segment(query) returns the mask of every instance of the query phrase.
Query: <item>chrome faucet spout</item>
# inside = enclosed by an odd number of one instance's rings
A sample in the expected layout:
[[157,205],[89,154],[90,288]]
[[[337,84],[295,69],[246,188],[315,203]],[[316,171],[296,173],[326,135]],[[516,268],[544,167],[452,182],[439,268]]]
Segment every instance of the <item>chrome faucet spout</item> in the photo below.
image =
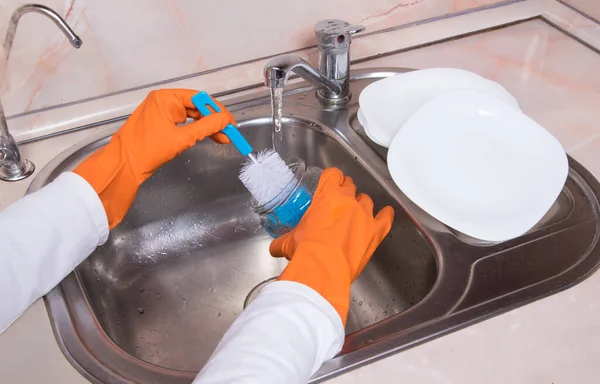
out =
[[286,85],[291,74],[294,73],[318,87],[323,87],[336,94],[341,93],[341,88],[339,84],[327,78],[300,57],[290,54],[285,54],[272,59],[265,65],[265,85],[271,88],[282,88]]

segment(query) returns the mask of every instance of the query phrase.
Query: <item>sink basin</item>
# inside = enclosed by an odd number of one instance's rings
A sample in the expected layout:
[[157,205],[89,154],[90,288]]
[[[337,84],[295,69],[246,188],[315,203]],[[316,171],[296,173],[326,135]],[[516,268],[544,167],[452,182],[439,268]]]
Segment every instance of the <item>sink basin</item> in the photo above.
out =
[[[78,268],[78,273],[93,311],[106,334],[124,351],[147,362],[170,369],[197,371],[208,358],[225,332],[241,311],[247,295],[259,283],[280,274],[288,261],[269,257],[268,248],[271,238],[260,228],[258,217],[249,209],[250,195],[238,179],[241,158],[233,146],[221,146],[206,139],[162,168],[142,186],[135,202],[121,225],[111,232],[109,240]],[[285,144],[281,153],[302,157],[309,164],[323,168],[336,165],[353,178],[361,190],[367,191],[379,205],[392,204],[399,213],[393,229],[367,269],[353,287],[353,298],[347,332],[354,332],[385,318],[399,313],[423,299],[435,282],[437,271],[434,249],[410,221],[401,208],[369,174],[331,138],[318,132],[306,122],[298,119],[289,119],[285,125]],[[268,118],[246,120],[239,127],[257,149],[268,148],[271,136],[271,123]]]
[[[237,178],[242,158],[233,147],[204,140],[161,168],[142,185],[133,205],[122,223],[110,233],[110,238],[45,298],[59,345],[72,364],[91,381],[105,383],[189,383],[211,355],[221,337],[242,310],[250,291],[281,272],[288,261],[269,257],[268,248],[271,238],[259,227],[259,219],[249,208],[249,195]],[[309,165],[325,168],[335,166],[354,179],[360,191],[370,194],[377,208],[387,205],[395,207],[396,217],[391,231],[353,287],[344,348],[337,357],[325,363],[312,380],[317,382],[467,325],[562,290],[589,276],[599,266],[598,233],[599,225],[598,182],[581,166],[570,158],[570,174],[564,190],[548,214],[536,227],[522,237],[503,243],[484,243],[448,228],[412,204],[392,182],[385,163],[386,150],[369,141],[356,118],[357,98],[345,106],[323,106],[316,98],[314,89],[302,82],[288,88],[284,98],[283,155],[301,157]],[[241,131],[258,151],[271,145],[270,103],[266,91],[229,101],[228,107],[237,117]],[[114,124],[103,133],[65,152],[48,164],[33,181],[29,192],[39,189],[61,173],[74,168],[84,158],[107,142],[119,124]],[[352,72],[351,92],[356,95],[371,82],[406,69],[371,69]]]

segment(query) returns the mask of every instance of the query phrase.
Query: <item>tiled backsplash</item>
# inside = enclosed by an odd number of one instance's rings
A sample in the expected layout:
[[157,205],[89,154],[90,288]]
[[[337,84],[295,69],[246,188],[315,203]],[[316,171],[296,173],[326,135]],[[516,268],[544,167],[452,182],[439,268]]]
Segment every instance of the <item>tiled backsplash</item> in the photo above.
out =
[[[502,0],[276,0],[174,0],[164,1],[132,0],[47,0],[41,2],[59,12],[81,37],[85,44],[78,50],[73,49],[50,21],[39,15],[25,15],[20,23],[11,55],[4,74],[5,84],[2,90],[2,99],[8,116],[124,90],[150,83],[230,65],[241,62],[314,45],[313,24],[323,18],[340,18],[353,23],[361,23],[371,32],[391,27],[506,2]],[[15,8],[30,1],[26,0],[1,0],[0,5],[0,30],[3,36],[10,15]]]

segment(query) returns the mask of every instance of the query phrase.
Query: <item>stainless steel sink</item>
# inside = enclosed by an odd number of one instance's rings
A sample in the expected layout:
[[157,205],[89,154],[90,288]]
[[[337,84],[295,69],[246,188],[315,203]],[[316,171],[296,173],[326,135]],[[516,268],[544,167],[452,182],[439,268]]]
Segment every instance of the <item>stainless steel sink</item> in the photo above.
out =
[[[124,222],[111,232],[110,238],[45,298],[58,342],[70,362],[91,381],[105,383],[189,383],[209,357],[224,332],[243,309],[244,300],[255,286],[279,274],[287,262],[268,256],[269,237],[261,230],[257,216],[249,210],[249,195],[237,178],[242,159],[232,146],[218,145],[207,140],[188,150],[156,172],[142,187]],[[519,238],[503,243],[485,243],[458,233],[435,220],[411,203],[392,182],[385,163],[386,150],[367,140],[356,118],[357,98],[345,106],[322,107],[311,86],[303,82],[289,88],[284,97],[284,154],[302,157],[309,165],[340,168],[354,179],[360,190],[370,194],[378,207],[390,204],[397,210],[393,228],[353,287],[346,341],[341,355],[325,363],[312,380],[319,381],[564,289],[583,280],[598,268],[600,257],[598,246],[600,184],[582,167],[570,158],[569,181],[551,211],[533,230]],[[271,129],[269,96],[265,91],[228,102],[249,142],[258,150],[270,146]],[[63,172],[72,169],[85,157],[107,142],[114,129],[66,151],[44,168],[29,187],[32,193]],[[400,69],[372,69],[352,72],[351,92],[356,96],[369,82],[406,70]]]

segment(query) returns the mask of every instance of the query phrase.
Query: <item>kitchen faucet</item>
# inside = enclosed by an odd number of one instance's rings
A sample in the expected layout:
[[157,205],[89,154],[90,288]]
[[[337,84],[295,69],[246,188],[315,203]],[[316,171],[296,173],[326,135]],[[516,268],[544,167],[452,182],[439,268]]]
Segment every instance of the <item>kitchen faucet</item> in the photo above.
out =
[[[18,146],[9,131],[5,115],[0,101],[0,180],[9,181],[16,181],[21,180],[29,176],[34,172],[35,168],[34,164],[30,161],[22,158]],[[33,12],[41,14],[52,20],[55,24],[64,34],[74,48],[78,48],[82,46],[82,41],[58,14],[54,11],[46,6],[35,4],[28,4],[17,8],[11,16],[4,43],[4,48],[5,60],[8,61],[11,51],[18,23],[22,15],[26,13]]]
[[320,100],[328,104],[338,104],[347,102],[350,97],[349,84],[351,36],[366,29],[360,25],[353,26],[342,20],[331,19],[320,21],[315,25],[315,33],[319,50],[319,68],[316,69],[296,55],[288,54],[275,57],[268,62],[264,69],[265,85],[271,88],[284,88],[292,72],[317,86],[317,94]]

